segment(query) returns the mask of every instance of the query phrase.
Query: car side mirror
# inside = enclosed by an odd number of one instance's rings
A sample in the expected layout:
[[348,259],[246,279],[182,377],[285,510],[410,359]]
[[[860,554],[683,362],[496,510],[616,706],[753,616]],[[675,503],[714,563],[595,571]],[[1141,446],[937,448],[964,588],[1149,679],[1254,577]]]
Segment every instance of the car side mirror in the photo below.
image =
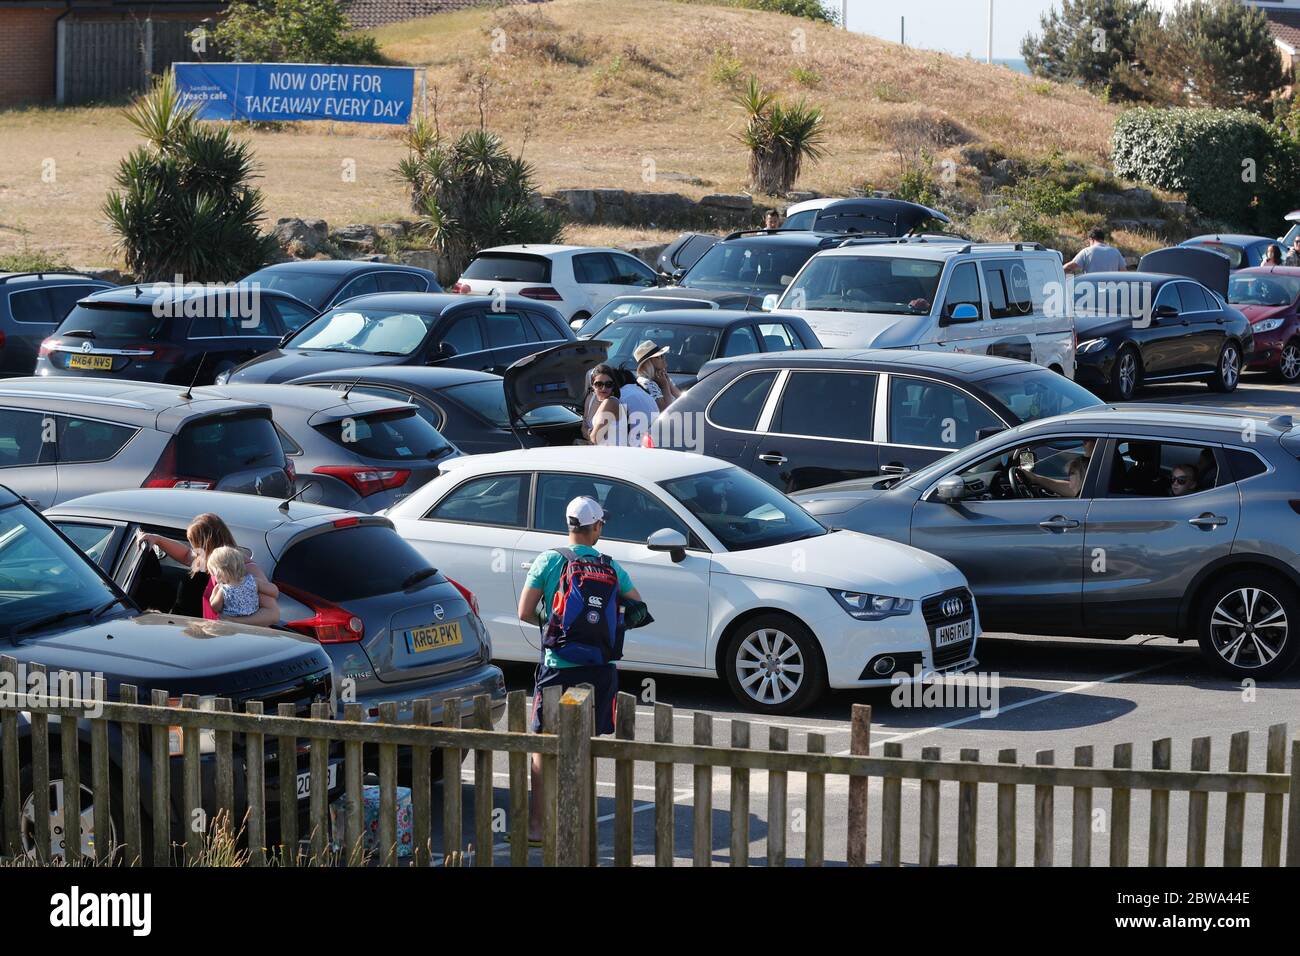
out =
[[674,529],[664,528],[652,533],[647,540],[647,546],[651,551],[668,552],[673,563],[679,563],[685,559],[686,554],[687,540],[683,533]]
[[1160,305],[1155,308],[1152,314],[1153,320],[1172,319],[1176,319],[1180,315],[1179,310],[1172,306],[1168,305]]
[[965,482],[959,476],[950,476],[941,480],[936,487],[934,493],[935,499],[947,504],[955,504],[964,499],[966,489]]
[[761,310],[765,312],[771,312],[775,310],[779,301],[779,297],[775,294],[768,294],[764,296],[761,305]]
[[277,347],[282,348],[286,347],[289,341],[294,336],[294,331],[290,331],[285,333],[280,339]]
[[678,268],[672,272],[670,278],[673,284],[678,284],[686,276],[686,270]]
[[999,434],[1005,430],[1005,426],[986,426],[977,430],[976,440],[981,440]]
[[585,325],[588,320],[584,318],[576,318],[569,321],[569,328],[574,332],[577,333],[582,326]]
[[979,321],[980,317],[979,311],[975,306],[968,303],[960,303],[953,307],[949,312],[947,317],[950,323],[961,324],[975,322]]
[[430,356],[432,361],[440,361],[452,358],[458,353],[455,347],[446,341],[441,341],[433,349]]

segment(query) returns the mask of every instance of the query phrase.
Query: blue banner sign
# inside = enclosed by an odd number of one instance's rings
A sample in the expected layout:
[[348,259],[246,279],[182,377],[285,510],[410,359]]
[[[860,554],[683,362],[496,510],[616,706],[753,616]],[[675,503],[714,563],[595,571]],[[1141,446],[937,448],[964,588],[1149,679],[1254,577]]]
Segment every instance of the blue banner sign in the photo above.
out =
[[199,105],[198,119],[211,120],[279,121],[326,120],[363,123],[407,124],[413,107],[415,68],[395,67],[267,63],[176,63],[173,69],[183,105]]

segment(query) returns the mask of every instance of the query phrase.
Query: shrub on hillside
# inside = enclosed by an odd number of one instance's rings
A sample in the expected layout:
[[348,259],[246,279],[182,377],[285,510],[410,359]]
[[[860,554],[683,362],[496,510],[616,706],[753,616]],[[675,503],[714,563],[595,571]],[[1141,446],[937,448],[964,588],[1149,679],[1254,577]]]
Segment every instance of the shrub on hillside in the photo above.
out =
[[377,43],[373,37],[353,31],[338,0],[235,0],[214,31],[214,42],[225,55],[242,62],[282,62],[370,64],[383,62]]
[[731,6],[786,14],[824,23],[835,24],[839,23],[839,16],[821,0],[679,0],[679,2],[702,3],[719,6]]
[[1167,190],[1185,193],[1189,202],[1206,216],[1270,234],[1276,231],[1281,214],[1294,206],[1300,184],[1300,146],[1283,131],[1245,110],[1143,108],[1129,111],[1117,119],[1111,144],[1116,175]]
[[255,167],[248,144],[232,138],[229,128],[203,124],[194,119],[195,109],[182,106],[172,73],[168,72],[125,113],[129,122],[147,141],[121,161],[116,178],[117,188],[109,192],[103,208],[129,271],[140,281],[169,281],[179,274],[186,281],[233,281],[264,265],[275,251],[275,239],[258,231],[265,209],[260,191],[251,185]]
[[825,131],[823,112],[802,99],[790,105],[781,101],[772,93],[763,90],[755,77],[750,76],[745,88],[734,96],[734,102],[745,112],[745,126],[737,136],[750,152],[749,170],[751,187],[769,195],[778,195],[789,191],[797,180],[805,160],[815,161],[822,156]]

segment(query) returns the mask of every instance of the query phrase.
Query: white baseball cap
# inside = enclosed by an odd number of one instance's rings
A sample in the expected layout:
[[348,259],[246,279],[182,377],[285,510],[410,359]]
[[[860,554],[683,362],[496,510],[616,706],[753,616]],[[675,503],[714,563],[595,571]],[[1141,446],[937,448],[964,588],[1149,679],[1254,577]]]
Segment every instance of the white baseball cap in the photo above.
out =
[[566,515],[567,523],[570,528],[587,527],[605,519],[605,514],[600,504],[594,499],[588,496],[580,496],[570,501],[566,509]]

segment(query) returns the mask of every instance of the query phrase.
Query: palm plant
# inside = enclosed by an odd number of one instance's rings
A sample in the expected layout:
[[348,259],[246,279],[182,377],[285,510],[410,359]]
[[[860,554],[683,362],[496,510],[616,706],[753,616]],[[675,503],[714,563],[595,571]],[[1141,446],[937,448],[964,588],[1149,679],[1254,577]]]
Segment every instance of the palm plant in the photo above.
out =
[[799,177],[804,160],[817,161],[824,155],[823,145],[825,138],[824,115],[821,109],[810,105],[803,98],[792,104],[783,103],[772,93],[763,89],[755,77],[751,75],[745,87],[733,98],[746,117],[745,126],[736,136],[749,151],[749,172],[751,188],[770,195],[778,195],[790,190]]
[[265,210],[260,191],[250,185],[256,171],[249,145],[232,137],[228,128],[205,127],[195,119],[195,108],[184,106],[170,72],[126,111],[127,119],[146,141],[122,160],[115,179],[117,187],[108,193],[103,209],[129,270],[140,281],[168,281],[179,275],[186,281],[232,281],[262,266],[274,252],[275,240],[258,229]]

